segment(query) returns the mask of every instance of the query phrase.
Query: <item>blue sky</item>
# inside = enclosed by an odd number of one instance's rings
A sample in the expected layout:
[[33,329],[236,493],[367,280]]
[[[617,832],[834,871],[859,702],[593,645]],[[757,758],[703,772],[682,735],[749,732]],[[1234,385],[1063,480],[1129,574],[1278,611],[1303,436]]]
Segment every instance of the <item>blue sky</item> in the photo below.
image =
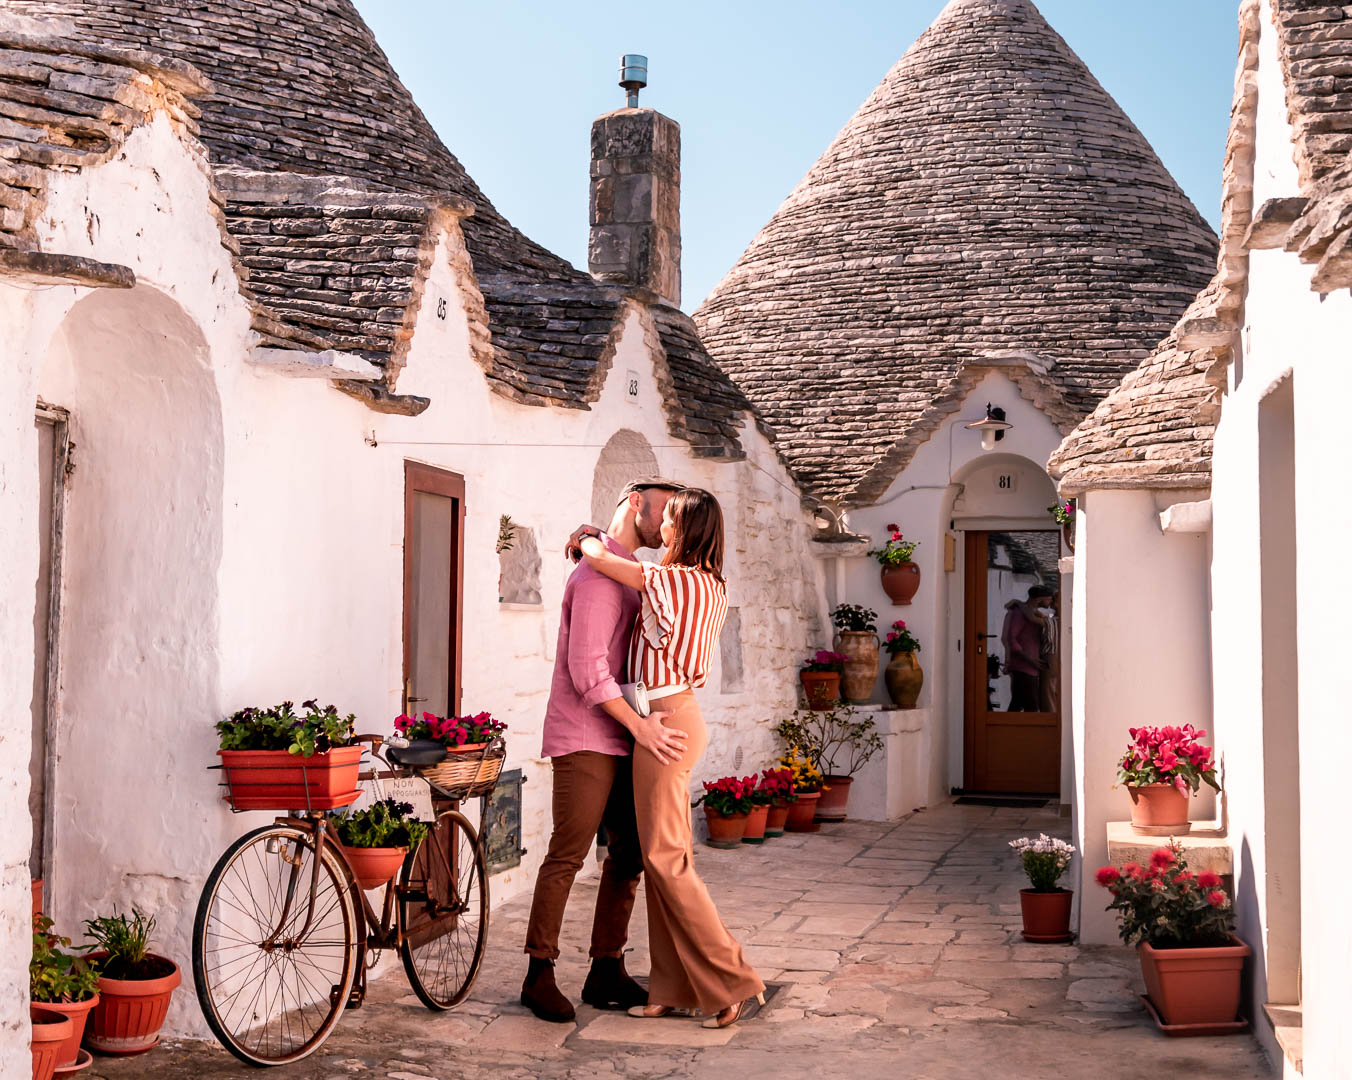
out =
[[[674,5],[573,0],[504,0],[474,5],[433,0],[356,0],[357,6],[431,122],[495,205],[524,233],[581,267],[586,261],[589,130],[594,116],[623,105],[623,92],[615,85],[619,54],[634,51],[650,58],[650,84],[641,101],[678,120],[683,134],[683,307],[692,311],[737,259],[751,239],[896,60],[942,9],[945,0],[849,0],[836,6],[797,0],[682,0]],[[1141,129],[1205,218],[1218,225],[1221,164],[1235,67],[1237,0],[1040,0],[1038,7]]]

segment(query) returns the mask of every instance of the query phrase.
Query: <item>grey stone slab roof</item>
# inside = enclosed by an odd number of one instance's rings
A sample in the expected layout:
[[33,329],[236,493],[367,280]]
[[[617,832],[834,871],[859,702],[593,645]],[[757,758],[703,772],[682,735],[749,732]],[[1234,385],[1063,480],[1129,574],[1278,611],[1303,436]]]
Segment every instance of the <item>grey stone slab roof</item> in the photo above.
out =
[[1028,0],[953,0],[873,92],[695,315],[709,352],[763,414],[798,479],[822,497],[845,503],[869,501],[887,487],[880,466],[894,475],[909,459],[934,400],[983,357],[1012,352],[1034,353],[1061,400],[1081,418],[1148,354],[1215,270],[1216,238],[1133,124]]

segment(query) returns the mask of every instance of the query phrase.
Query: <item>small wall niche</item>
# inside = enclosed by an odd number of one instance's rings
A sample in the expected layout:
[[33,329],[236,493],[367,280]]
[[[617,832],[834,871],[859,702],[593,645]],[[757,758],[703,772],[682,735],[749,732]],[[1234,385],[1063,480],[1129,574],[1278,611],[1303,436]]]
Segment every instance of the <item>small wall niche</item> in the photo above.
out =
[[[499,602],[505,605],[542,607],[541,582],[541,558],[534,530],[513,522],[508,529],[505,525],[500,533],[498,554],[500,563]],[[510,542],[506,537],[510,531]]]

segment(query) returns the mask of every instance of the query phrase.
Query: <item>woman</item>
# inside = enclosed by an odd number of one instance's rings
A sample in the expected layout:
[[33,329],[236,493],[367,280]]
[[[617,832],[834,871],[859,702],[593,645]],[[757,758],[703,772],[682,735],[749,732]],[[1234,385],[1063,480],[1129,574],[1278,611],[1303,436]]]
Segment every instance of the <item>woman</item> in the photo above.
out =
[[710,492],[691,488],[675,493],[666,505],[660,532],[668,553],[661,564],[637,563],[614,555],[593,535],[581,540],[582,553],[596,570],[640,592],[642,608],[630,652],[630,676],[644,685],[650,710],[665,713],[663,724],[687,733],[684,755],[664,765],[642,747],[635,747],[633,770],[637,823],[645,870],[651,958],[649,1005],[632,1008],[629,1014],[647,1018],[666,1016],[678,1008],[702,1010],[707,1028],[724,1028],[740,1020],[750,997],[763,1002],[764,984],[744,959],[741,948],[727,930],[693,864],[689,787],[692,769],[707,745],[707,732],[693,690],[705,684],[728,605],[722,570],[724,542],[722,513]]

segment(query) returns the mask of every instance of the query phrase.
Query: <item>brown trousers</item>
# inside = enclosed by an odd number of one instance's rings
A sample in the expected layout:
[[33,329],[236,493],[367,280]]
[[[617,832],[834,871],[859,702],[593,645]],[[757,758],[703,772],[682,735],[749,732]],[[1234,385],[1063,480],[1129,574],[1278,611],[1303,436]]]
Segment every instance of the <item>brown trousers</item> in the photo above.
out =
[[553,758],[553,828],[548,851],[537,876],[524,951],[533,957],[554,960],[559,957],[559,937],[569,893],[603,822],[609,834],[609,844],[603,865],[592,930],[590,957],[621,957],[628,935],[628,928],[642,866],[636,830],[631,758],[590,751],[581,751]]
[[650,752],[636,747],[633,766],[639,838],[647,877],[645,888],[649,927],[651,962],[649,1003],[681,1008],[698,1008],[708,1016],[764,990],[764,984],[743,957],[742,949],[723,924],[705,886],[693,866],[690,784],[692,769],[707,745],[707,731],[692,690],[654,701],[654,711],[674,710],[664,723],[687,733],[686,753],[679,761],[662,766]]

